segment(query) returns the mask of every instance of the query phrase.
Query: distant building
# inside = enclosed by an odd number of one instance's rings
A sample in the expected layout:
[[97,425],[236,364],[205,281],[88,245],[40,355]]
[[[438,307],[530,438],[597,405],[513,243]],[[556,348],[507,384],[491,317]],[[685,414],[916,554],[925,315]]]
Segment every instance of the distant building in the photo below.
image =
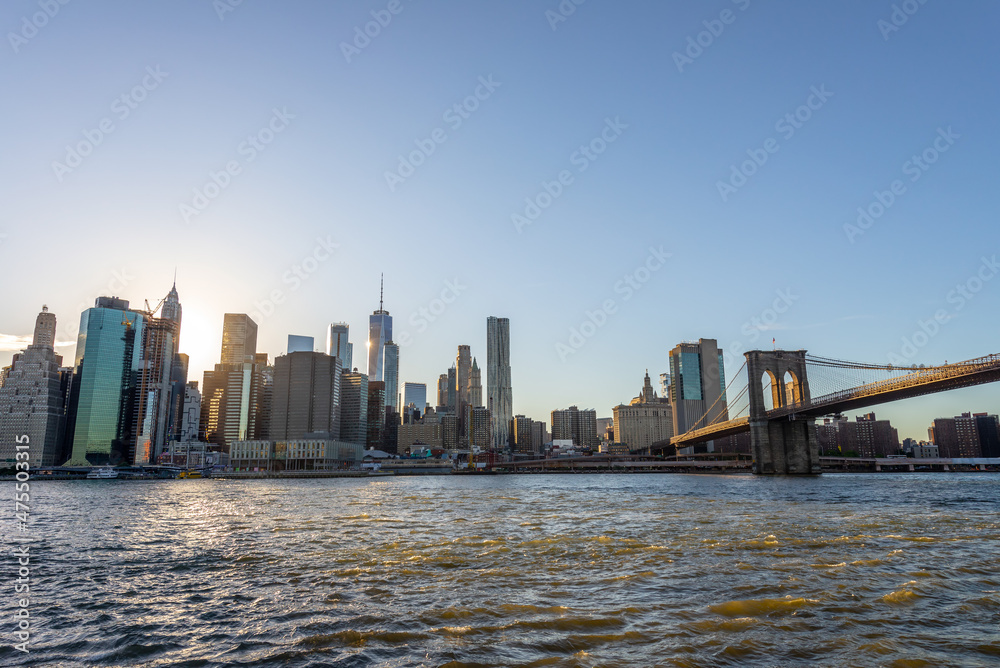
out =
[[669,400],[672,405],[673,432],[677,435],[721,421],[728,420],[728,408],[724,390],[726,386],[723,353],[714,339],[699,339],[697,343],[681,342],[670,353],[670,391]]
[[367,375],[359,372],[343,372],[341,379],[341,423],[340,440],[365,446],[367,440],[368,408],[368,389],[369,381]]
[[469,381],[470,389],[469,395],[470,397],[470,405],[474,407],[480,407],[484,406],[483,401],[483,392],[481,371],[478,366],[476,358],[473,358]]
[[669,440],[674,435],[673,424],[673,411],[668,399],[658,397],[652,387],[650,378],[647,370],[644,380],[644,384],[638,396],[632,399],[629,405],[620,405],[613,408],[614,443],[627,445],[631,450],[645,450],[654,444]]
[[258,326],[247,314],[225,313],[224,317],[222,346],[220,364],[242,364],[247,361],[252,362],[256,351]]
[[938,458],[940,455],[940,451],[938,446],[929,444],[916,444],[912,446],[910,453],[913,458]]
[[229,461],[230,467],[238,471],[324,471],[344,469],[356,466],[363,459],[363,447],[356,443],[349,443],[316,435],[305,438],[284,441],[270,440],[238,441],[232,444]]
[[448,408],[448,393],[449,389],[448,380],[448,374],[440,374],[437,383],[437,401],[436,406],[438,411]]
[[315,343],[314,338],[315,337],[295,335],[288,335],[287,346],[287,353],[289,354],[295,352],[313,352]]
[[390,340],[384,344],[384,359],[383,366],[384,370],[385,396],[385,405],[392,408],[395,411],[399,412],[399,346]]
[[596,449],[598,445],[596,411],[592,409],[579,410],[575,405],[563,410],[555,410],[551,412],[552,435],[553,441],[560,440],[570,440],[576,445],[586,449]]
[[197,381],[191,381],[186,385],[183,400],[182,416],[179,437],[178,441],[185,442],[198,441],[200,432],[201,394],[199,390]]
[[404,384],[402,413],[404,423],[408,423],[415,419],[412,411],[417,411],[421,416],[426,411],[427,405],[426,397],[427,393],[427,386],[423,383],[416,383],[406,382]]
[[897,429],[893,428],[888,420],[877,420],[873,412],[858,417],[853,422],[845,418],[834,420],[828,418],[816,426],[821,452],[848,456],[871,457],[882,457],[899,454],[901,450]]
[[383,309],[382,291],[380,286],[380,304],[379,309],[373,312],[369,319],[368,358],[368,376],[370,382],[385,382],[384,371],[384,350],[386,343],[392,341],[392,318],[387,310]]
[[[542,451],[542,446],[540,430],[536,428],[536,424],[534,420],[523,415],[517,415],[511,421],[511,425],[509,431],[513,437],[513,451],[519,454],[534,455],[539,455]],[[544,425],[538,424],[539,428]]]
[[974,413],[973,417],[975,421],[980,450],[980,457],[995,458],[1000,457],[1000,420],[997,415],[990,415],[986,413]]
[[493,447],[493,442],[491,428],[491,417],[489,409],[482,406],[475,406],[471,408],[471,445],[486,450]]
[[367,426],[366,449],[382,449],[385,430],[386,409],[385,398],[385,383],[381,381],[375,381],[369,380],[368,384],[367,409]]
[[340,322],[330,324],[327,337],[327,354],[340,358],[342,361],[342,367],[345,372],[353,371],[353,345],[349,341],[349,324]]
[[[32,344],[16,356],[0,390],[0,468],[14,468],[18,452],[26,452],[30,468],[61,464],[66,424],[65,405],[68,370],[61,369],[59,359],[54,350],[56,318],[44,305],[36,320]],[[18,445],[28,446],[18,450]]]
[[934,420],[932,430],[932,440],[939,448],[942,457],[949,458],[982,457],[976,418],[969,413],[963,413],[962,415],[951,418],[939,418]]

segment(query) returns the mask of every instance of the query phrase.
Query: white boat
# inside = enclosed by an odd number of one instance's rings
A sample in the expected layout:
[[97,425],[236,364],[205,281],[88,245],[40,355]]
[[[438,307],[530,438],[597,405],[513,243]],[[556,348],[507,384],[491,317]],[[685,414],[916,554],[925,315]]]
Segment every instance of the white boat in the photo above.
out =
[[119,475],[118,471],[111,467],[105,467],[101,468],[93,468],[86,476],[87,479],[116,479]]

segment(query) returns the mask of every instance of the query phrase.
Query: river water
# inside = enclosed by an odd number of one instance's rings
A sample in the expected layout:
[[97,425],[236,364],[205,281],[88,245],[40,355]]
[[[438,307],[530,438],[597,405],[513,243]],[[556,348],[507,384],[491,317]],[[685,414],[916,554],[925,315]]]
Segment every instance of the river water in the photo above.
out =
[[[4,585],[2,665],[73,666],[802,666],[1000,666],[1000,476],[992,474],[833,474],[810,479],[660,474],[448,476],[350,479],[33,482],[32,491],[33,634],[27,655],[12,650],[12,587]],[[9,553],[14,520],[3,518],[2,528]],[[9,555],[2,569],[9,575],[17,566]]]

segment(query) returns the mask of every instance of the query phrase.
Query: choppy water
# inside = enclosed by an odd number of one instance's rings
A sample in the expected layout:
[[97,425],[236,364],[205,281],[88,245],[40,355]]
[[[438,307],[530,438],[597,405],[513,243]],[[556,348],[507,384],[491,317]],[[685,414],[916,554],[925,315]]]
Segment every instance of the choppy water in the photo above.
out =
[[[10,616],[5,613],[0,664],[60,666],[487,666],[510,665],[549,666],[1000,666],[1000,476],[985,474],[829,475],[811,479],[632,474],[344,479],[270,481],[50,482],[33,484],[32,526],[36,592],[31,605],[37,632],[27,657],[10,649]],[[5,543],[13,531],[12,520],[2,520]],[[10,611],[11,588],[4,586],[4,611]],[[3,573],[13,572],[12,558],[4,557]]]

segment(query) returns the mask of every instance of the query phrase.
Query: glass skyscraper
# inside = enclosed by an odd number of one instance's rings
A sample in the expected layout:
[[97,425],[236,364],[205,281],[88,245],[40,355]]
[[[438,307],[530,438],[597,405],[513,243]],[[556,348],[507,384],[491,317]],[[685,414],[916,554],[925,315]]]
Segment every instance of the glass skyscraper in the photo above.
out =
[[340,358],[344,372],[353,370],[353,346],[349,341],[349,324],[341,322],[339,323],[332,323],[329,327],[327,339],[327,354]]
[[130,310],[128,301],[110,297],[99,297],[95,306],[82,313],[75,360],[75,373],[70,404],[72,419],[72,454],[67,464],[82,466],[115,463],[126,457],[133,438],[133,407],[136,377],[142,355],[143,331],[146,323],[144,315]]
[[723,352],[714,339],[701,339],[697,342],[679,344],[670,352],[670,399],[672,404],[674,433],[678,435],[690,430],[707,426],[717,421],[728,419],[727,399],[725,395],[725,374]]
[[384,382],[384,348],[386,343],[392,341],[392,319],[388,311],[384,310],[382,297],[380,293],[380,307],[370,315],[368,345],[368,374],[370,382]]
[[384,352],[383,371],[385,387],[385,406],[390,407],[398,412],[398,404],[399,398],[398,394],[399,386],[398,380],[399,374],[399,347],[389,339],[384,346]]

